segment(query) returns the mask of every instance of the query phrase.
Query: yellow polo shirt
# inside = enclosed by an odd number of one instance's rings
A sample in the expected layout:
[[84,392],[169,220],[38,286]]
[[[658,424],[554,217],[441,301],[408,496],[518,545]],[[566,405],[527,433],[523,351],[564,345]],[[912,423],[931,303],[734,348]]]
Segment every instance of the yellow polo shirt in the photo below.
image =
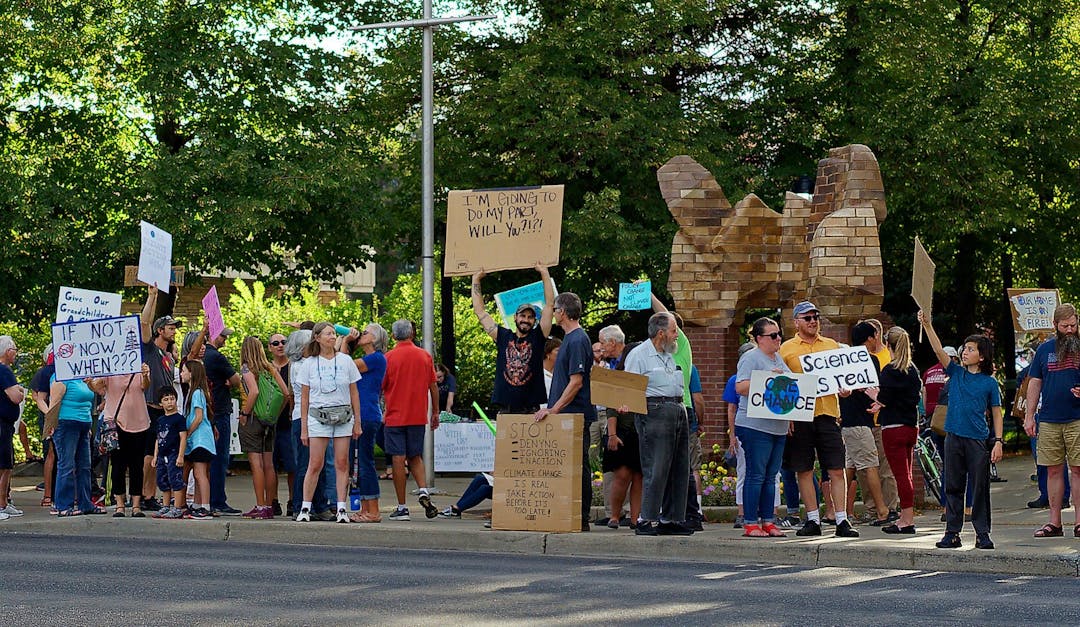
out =
[[[793,373],[803,373],[799,358],[803,355],[841,348],[835,340],[818,335],[813,341],[805,341],[797,333],[794,337],[782,343],[779,350],[779,354]],[[827,415],[836,418],[840,417],[838,399],[836,394],[817,398],[815,405],[815,415]]]

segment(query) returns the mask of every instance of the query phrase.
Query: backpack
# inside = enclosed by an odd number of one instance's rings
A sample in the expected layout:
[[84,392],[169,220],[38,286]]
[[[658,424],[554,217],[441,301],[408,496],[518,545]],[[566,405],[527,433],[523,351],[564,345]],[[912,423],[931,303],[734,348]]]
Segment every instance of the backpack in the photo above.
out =
[[258,394],[253,410],[253,415],[261,422],[268,425],[272,425],[276,423],[285,401],[285,397],[276,383],[272,374],[264,371],[257,378]]

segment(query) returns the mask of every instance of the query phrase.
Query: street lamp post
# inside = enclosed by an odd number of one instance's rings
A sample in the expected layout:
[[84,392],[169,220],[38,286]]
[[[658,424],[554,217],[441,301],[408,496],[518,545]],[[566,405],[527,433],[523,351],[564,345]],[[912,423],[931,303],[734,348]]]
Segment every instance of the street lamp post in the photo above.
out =
[[[423,19],[370,24],[353,27],[353,31],[399,28],[423,28],[422,87],[422,262],[423,284],[423,317],[422,322],[423,348],[434,357],[434,209],[433,205],[434,187],[433,83],[433,30],[436,26],[493,19],[493,15],[432,18],[432,0],[423,0]],[[426,431],[423,457],[425,466],[427,485],[434,487],[433,436],[429,425]]]

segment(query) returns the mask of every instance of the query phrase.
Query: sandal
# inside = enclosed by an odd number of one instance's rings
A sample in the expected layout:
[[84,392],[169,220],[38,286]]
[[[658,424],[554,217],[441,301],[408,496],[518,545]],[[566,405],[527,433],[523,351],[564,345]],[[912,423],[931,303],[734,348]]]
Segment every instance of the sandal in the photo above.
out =
[[133,510],[131,516],[133,518],[145,518],[146,516],[144,512],[142,510],[133,508]]
[[53,502],[51,498],[49,497],[43,497],[40,502],[40,506],[43,507],[51,507],[53,506]]
[[61,510],[57,511],[56,515],[59,517],[71,517],[83,515],[80,510],[73,508],[69,509]]
[[743,537],[753,537],[758,538],[765,537],[769,537],[769,533],[768,533],[756,524],[748,524],[744,526]]
[[[93,506],[84,513],[88,515],[104,515],[108,513],[104,507],[97,506]],[[133,516],[135,515],[133,512]]]
[[112,517],[115,518],[122,518],[126,516],[125,512],[123,508],[117,508]]
[[392,480],[393,476],[391,472],[385,472],[379,476],[379,480]]
[[[1060,537],[1064,536],[1062,527],[1047,523],[1033,533],[1033,537],[1037,538]],[[1075,536],[1075,529],[1074,534]]]
[[761,528],[766,532],[769,537],[787,537],[785,533],[781,530],[773,523],[767,523]]

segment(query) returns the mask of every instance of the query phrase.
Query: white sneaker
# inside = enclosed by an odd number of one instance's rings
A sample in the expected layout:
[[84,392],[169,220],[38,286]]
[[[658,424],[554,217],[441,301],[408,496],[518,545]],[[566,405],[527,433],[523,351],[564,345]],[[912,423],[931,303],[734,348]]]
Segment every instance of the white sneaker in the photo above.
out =
[[5,512],[1,510],[0,511],[0,521],[8,520],[11,516]]
[[16,517],[21,516],[25,513],[22,510],[18,509],[12,504],[10,503],[4,508],[1,511],[6,514],[10,517]]
[[310,514],[310,510],[307,508],[302,508],[296,517],[296,522],[310,522],[311,519]]
[[336,523],[349,523],[350,521],[347,513],[345,509],[338,509],[336,516]]

